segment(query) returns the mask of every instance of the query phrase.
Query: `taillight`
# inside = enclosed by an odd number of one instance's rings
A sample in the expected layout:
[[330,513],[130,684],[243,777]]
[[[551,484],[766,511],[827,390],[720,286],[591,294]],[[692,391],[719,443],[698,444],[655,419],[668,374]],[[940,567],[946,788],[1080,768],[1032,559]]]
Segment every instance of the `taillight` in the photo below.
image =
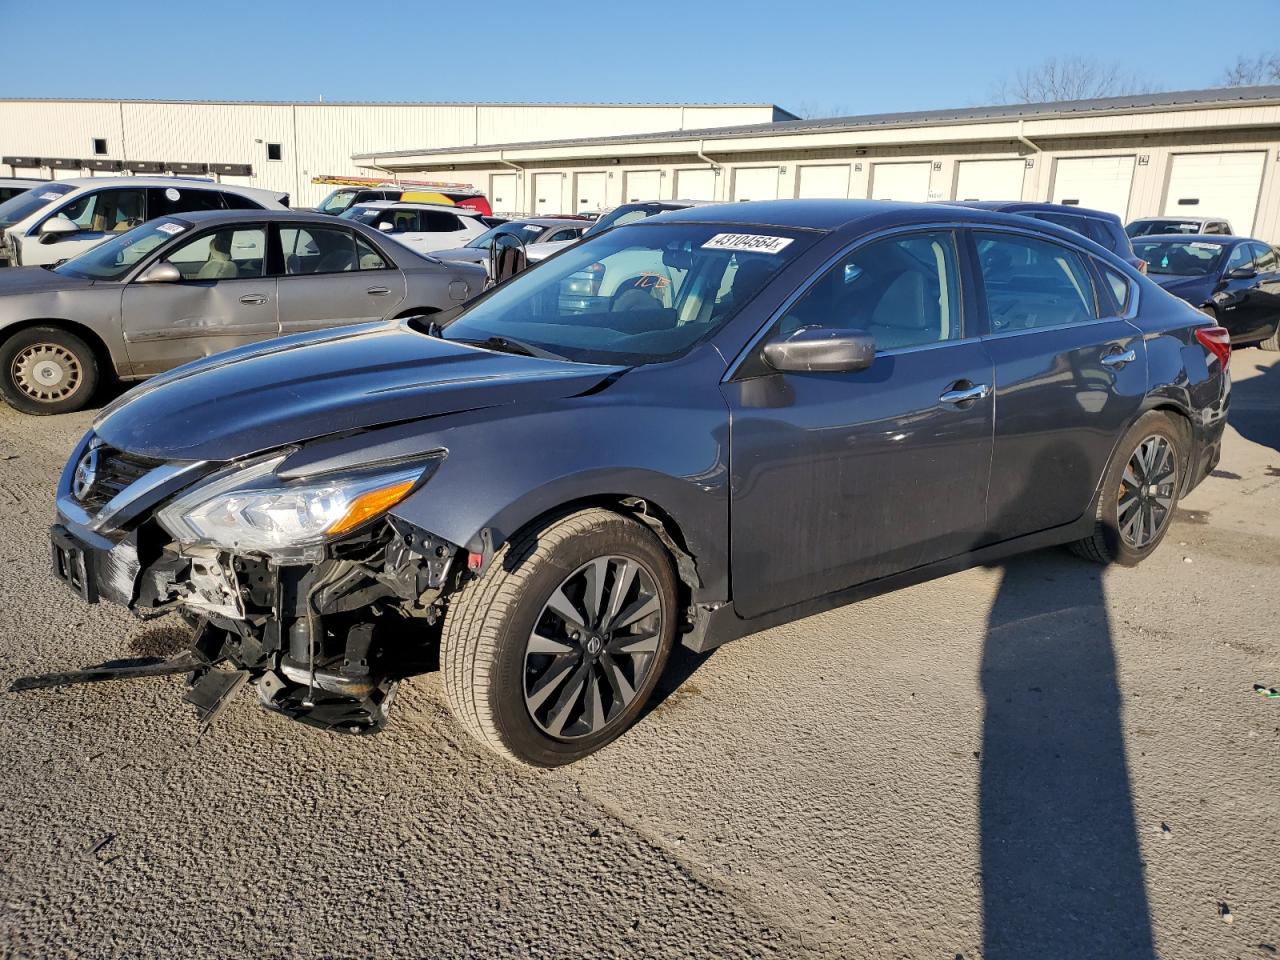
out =
[[1140,273],[1146,274],[1148,270],[1148,264],[1146,260],[1139,259],[1137,264],[1137,268]]
[[1225,371],[1229,365],[1231,353],[1230,335],[1226,329],[1220,326],[1196,328],[1195,336],[1204,348],[1217,358]]

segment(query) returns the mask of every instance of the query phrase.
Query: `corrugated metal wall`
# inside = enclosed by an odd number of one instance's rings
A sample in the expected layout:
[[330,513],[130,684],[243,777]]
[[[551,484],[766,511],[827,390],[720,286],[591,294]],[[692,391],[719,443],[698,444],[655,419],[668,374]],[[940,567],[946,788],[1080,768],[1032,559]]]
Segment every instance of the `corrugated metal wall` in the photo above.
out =
[[[369,175],[351,163],[351,154],[362,153],[663,131],[689,126],[722,126],[773,120],[775,108],[764,106],[702,106],[423,104],[309,104],[0,100],[0,156],[92,158],[94,137],[108,140],[106,158],[120,160],[151,160],[251,164],[255,175],[234,182],[289,192],[296,207],[314,204],[332,188],[310,184],[311,177],[323,174]],[[487,188],[488,176],[443,176]],[[281,160],[267,159],[267,144],[280,144]],[[0,166],[0,175],[14,173]]]

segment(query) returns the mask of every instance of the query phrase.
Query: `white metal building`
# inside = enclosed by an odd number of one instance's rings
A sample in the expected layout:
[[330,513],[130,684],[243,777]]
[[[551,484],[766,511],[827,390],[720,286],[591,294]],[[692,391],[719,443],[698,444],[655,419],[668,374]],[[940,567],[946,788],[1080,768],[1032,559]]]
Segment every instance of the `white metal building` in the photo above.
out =
[[222,180],[288,192],[295,206],[316,204],[331,188],[310,184],[314,175],[362,173],[352,164],[352,155],[375,149],[442,148],[539,138],[593,137],[677,129],[715,127],[767,122],[793,116],[770,104],[695,104],[333,103],[0,99],[0,175],[66,177],[127,172],[207,174]]
[[908,200],[981,199],[1050,201],[1112,211],[1125,220],[1155,214],[1227,216],[1236,231],[1280,243],[1280,85],[1156,94],[1095,100],[807,120],[788,119],[723,128],[527,141],[438,149],[384,150],[356,155],[355,162],[369,170],[435,175],[476,184],[489,194],[496,208],[541,213],[590,210],[631,200],[679,198],[751,200],[802,197],[845,197]]

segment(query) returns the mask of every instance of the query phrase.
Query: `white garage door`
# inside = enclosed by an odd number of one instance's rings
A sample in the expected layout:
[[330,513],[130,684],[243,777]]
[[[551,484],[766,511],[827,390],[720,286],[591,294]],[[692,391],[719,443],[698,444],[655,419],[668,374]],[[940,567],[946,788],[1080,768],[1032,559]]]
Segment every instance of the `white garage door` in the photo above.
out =
[[959,162],[955,199],[963,201],[976,200],[1021,200],[1026,163],[1021,159],[1007,160],[980,160]]
[[600,211],[604,209],[606,200],[607,176],[603,171],[593,173],[580,173],[575,176],[576,188],[576,201],[572,213],[583,213]]
[[1059,159],[1056,164],[1052,202],[1112,212],[1127,221],[1135,157],[1126,156]]
[[517,174],[495,174],[491,176],[490,185],[490,202],[492,210],[496,213],[513,213],[518,211],[517,200]]
[[544,216],[562,213],[562,184],[564,179],[560,173],[542,173],[533,175],[533,216]]
[[812,165],[799,167],[799,179],[797,193],[798,198],[847,198],[849,193],[850,167],[846,164],[840,165]]
[[716,189],[715,171],[710,169],[688,169],[677,171],[674,197],[678,199],[705,200],[714,200]]
[[655,170],[633,171],[625,173],[624,202],[646,202],[660,199],[661,180],[659,171]]
[[1225,217],[1238,235],[1252,235],[1265,159],[1264,151],[1173,155],[1164,215]]
[[931,163],[926,161],[907,163],[873,163],[871,195],[872,199],[924,202],[928,200]]
[[779,171],[777,165],[769,167],[739,168],[734,171],[734,183],[733,196],[734,200],[742,201],[777,200]]

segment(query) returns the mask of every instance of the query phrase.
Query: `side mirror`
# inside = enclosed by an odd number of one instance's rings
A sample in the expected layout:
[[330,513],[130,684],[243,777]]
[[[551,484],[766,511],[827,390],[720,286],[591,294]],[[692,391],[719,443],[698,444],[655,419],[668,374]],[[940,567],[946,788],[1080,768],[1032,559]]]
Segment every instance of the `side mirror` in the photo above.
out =
[[1229,271],[1226,275],[1228,279],[1254,279],[1257,275],[1257,271],[1250,267],[1240,267]]
[[51,243],[79,232],[81,228],[67,217],[58,215],[44,222],[39,229],[40,243]]
[[874,360],[875,348],[873,336],[863,331],[815,327],[808,327],[774,339],[766,343],[763,349],[764,360],[772,367],[781,372],[855,372],[869,368]]
[[393,231],[394,227],[392,223],[385,221],[377,223],[377,229],[382,232],[389,233]]
[[180,282],[183,278],[177,267],[168,261],[162,261],[154,264],[137,277],[135,282],[142,283],[171,283]]

